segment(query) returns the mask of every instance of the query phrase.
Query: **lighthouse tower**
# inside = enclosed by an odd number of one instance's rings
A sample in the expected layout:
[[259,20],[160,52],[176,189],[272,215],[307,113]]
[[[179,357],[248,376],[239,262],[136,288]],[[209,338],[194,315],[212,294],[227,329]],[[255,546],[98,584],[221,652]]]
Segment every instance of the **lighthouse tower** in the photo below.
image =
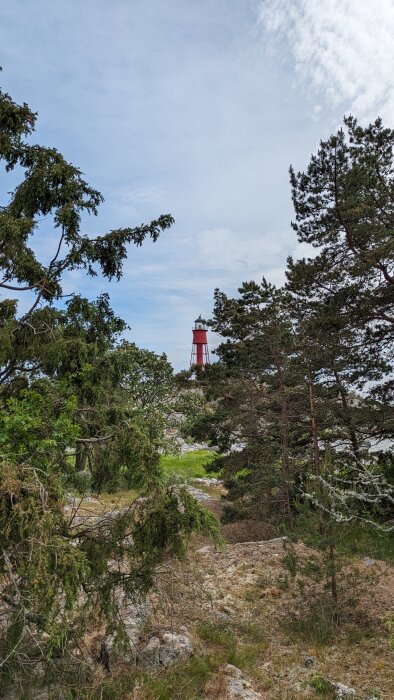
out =
[[200,315],[198,319],[196,319],[193,331],[193,341],[190,365],[192,367],[196,365],[202,367],[210,363],[207,336],[207,330],[205,322]]

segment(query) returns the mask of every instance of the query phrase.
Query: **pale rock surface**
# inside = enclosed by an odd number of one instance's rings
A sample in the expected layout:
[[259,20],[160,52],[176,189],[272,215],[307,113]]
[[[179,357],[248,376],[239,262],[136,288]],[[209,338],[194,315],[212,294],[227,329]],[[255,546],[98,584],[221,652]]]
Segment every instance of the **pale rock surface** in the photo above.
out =
[[160,667],[167,668],[177,661],[182,659],[186,659],[193,655],[193,646],[191,640],[186,634],[175,634],[171,632],[165,632],[161,634],[161,638],[153,636],[138,654],[138,665],[153,670]]
[[347,700],[350,698],[356,698],[356,690],[341,683],[331,683],[336,695],[337,700]]
[[220,480],[216,478],[204,477],[196,477],[192,479],[192,481],[197,484],[201,484],[207,486],[214,486],[219,487],[223,486],[223,482]]
[[202,490],[190,485],[187,485],[187,491],[191,494],[189,495],[193,496],[197,501],[202,502],[212,501],[212,496]]
[[225,674],[228,678],[227,694],[228,700],[262,700],[263,696],[254,690],[252,685],[249,681],[245,679],[240,669],[228,663],[225,668]]
[[[119,606],[120,614],[128,640],[130,644],[130,654],[128,660],[135,660],[137,653],[137,646],[143,629],[146,623],[149,609],[148,601],[144,598],[138,599],[132,602],[128,601],[124,595],[120,590],[117,594],[117,602]],[[108,635],[105,639],[105,648],[110,658],[116,653],[114,646],[115,639],[113,635]]]

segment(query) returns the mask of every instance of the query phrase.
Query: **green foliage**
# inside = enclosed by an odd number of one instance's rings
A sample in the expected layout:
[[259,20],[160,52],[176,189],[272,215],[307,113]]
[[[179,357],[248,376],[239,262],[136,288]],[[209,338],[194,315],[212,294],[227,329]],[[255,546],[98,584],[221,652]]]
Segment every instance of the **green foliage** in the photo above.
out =
[[380,119],[363,129],[353,116],[344,118],[344,127],[326,141],[321,142],[317,154],[312,156],[306,172],[290,170],[293,201],[296,217],[293,227],[300,241],[309,243],[318,249],[316,258],[289,263],[289,277],[298,294],[306,294],[312,299],[318,297],[327,304],[339,302],[342,312],[365,328],[365,340],[392,334],[393,325],[392,310],[394,289],[393,266],[394,253],[392,237],[393,223],[393,155],[394,133],[392,129],[384,128]]
[[333,692],[332,686],[330,682],[321,675],[315,675],[309,682],[310,686],[320,695],[328,696],[332,696]]
[[332,525],[357,520],[382,528],[387,520],[389,529],[393,498],[391,455],[370,456],[365,440],[393,440],[392,390],[394,307],[393,185],[394,181],[394,131],[384,128],[380,119],[363,129],[352,116],[344,119],[345,128],[321,143],[317,153],[311,157],[306,173],[290,169],[292,194],[296,217],[293,226],[300,242],[317,248],[314,257],[297,261],[289,259],[285,289],[277,289],[267,281],[243,283],[234,299],[216,289],[212,328],[224,338],[217,350],[219,361],[198,377],[200,387],[206,392],[206,406],[189,426],[190,434],[199,439],[209,439],[221,449],[220,465],[231,504],[225,511],[225,518],[244,517],[261,518],[293,527],[298,515],[298,504],[312,495],[312,478],[315,485],[312,501],[315,508],[325,512]]
[[341,537],[337,544],[339,553],[352,556],[356,555],[361,556],[367,556],[373,559],[385,561],[389,563],[394,563],[394,539],[391,533],[387,533],[378,531],[372,526],[365,524],[356,522],[341,525]]
[[64,383],[59,382],[53,383],[46,380],[37,380],[30,389],[22,389],[17,395],[5,401],[4,409],[0,414],[0,446],[1,454],[0,459],[7,460],[7,455],[14,462],[20,464],[27,460],[31,468],[58,470],[64,469],[66,465],[65,451],[67,447],[75,442],[79,434],[79,429],[72,417],[76,407],[76,399]]
[[[57,150],[28,143],[37,118],[26,105],[18,105],[7,95],[0,91],[0,161],[20,180],[0,210],[1,290],[28,293],[27,311],[19,316],[16,301],[7,298],[0,302],[0,600],[5,622],[0,633],[0,684],[4,693],[12,682],[28,695],[35,681],[31,671],[33,664],[42,670],[42,684],[66,685],[68,697],[79,698],[92,681],[90,669],[76,653],[87,633],[100,626],[122,639],[121,600],[131,601],[151,588],[156,566],[170,555],[182,555],[193,531],[210,533],[219,540],[217,521],[185,491],[165,486],[158,451],[165,444],[164,429],[172,386],[172,370],[166,359],[120,339],[126,324],[113,313],[106,293],[93,302],[76,294],[58,308],[54,303],[61,298],[63,273],[82,269],[92,277],[99,272],[109,279],[120,277],[129,242],[139,245],[149,236],[153,241],[174,222],[170,215],[164,215],[146,225],[115,230],[91,238],[80,231],[82,216],[88,213],[95,215],[103,198]],[[87,512],[78,498],[71,500],[63,490],[71,484],[89,485],[94,489],[138,488],[139,494],[114,513]],[[31,241],[38,231],[53,252],[49,264],[40,259]],[[39,222],[45,217],[45,232]]]
[[283,565],[287,568],[293,578],[294,578],[297,572],[297,568],[298,564],[297,559],[293,552],[289,551],[285,555],[282,560]]
[[[29,136],[34,129],[36,117],[26,105],[17,105],[7,94],[0,92],[0,157],[7,171],[13,170],[18,164],[24,171],[24,178],[12,193],[9,203],[0,211],[0,229],[7,246],[2,259],[4,274],[2,287],[15,289],[14,280],[24,289],[28,287],[36,290],[40,297],[48,299],[61,293],[60,279],[65,270],[85,269],[89,275],[95,275],[97,268],[108,278],[121,278],[123,261],[127,254],[127,244],[132,242],[139,246],[148,235],[155,241],[161,232],[173,224],[171,215],[165,215],[147,225],[114,230],[92,239],[80,233],[81,216],[85,213],[97,214],[98,208],[103,199],[100,193],[89,186],[78,168],[67,162],[56,149],[30,144],[23,138]],[[58,250],[48,267],[40,262],[27,244],[28,237],[34,234],[38,226],[39,216],[52,216],[54,228],[60,230]]]

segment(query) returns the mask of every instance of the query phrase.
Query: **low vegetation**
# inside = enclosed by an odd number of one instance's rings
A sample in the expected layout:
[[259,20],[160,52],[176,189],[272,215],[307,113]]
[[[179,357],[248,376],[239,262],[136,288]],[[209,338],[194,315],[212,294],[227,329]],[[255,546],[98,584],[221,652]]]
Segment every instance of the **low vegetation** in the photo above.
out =
[[211,451],[202,449],[180,454],[168,454],[162,455],[160,461],[164,474],[170,479],[177,478],[183,480],[194,478],[200,478],[209,477],[209,472],[206,470],[215,458],[215,453]]

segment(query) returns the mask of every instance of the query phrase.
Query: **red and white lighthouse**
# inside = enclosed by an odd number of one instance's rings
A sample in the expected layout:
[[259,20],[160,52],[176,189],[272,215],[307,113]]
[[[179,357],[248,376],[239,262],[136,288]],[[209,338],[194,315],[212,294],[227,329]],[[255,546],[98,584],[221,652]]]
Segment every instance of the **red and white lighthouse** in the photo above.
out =
[[197,366],[203,367],[210,362],[207,337],[207,330],[205,322],[200,315],[198,319],[196,319],[193,331],[193,342],[191,356],[190,367]]

